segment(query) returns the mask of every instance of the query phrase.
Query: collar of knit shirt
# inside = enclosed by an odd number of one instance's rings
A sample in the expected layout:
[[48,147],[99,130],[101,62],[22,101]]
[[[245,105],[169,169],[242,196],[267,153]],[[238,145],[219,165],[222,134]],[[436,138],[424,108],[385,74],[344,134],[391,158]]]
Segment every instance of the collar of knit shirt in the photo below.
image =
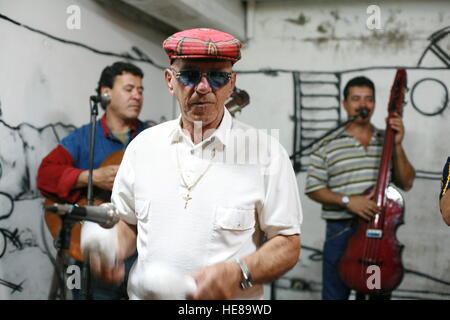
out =
[[171,143],[177,143],[183,141],[189,145],[193,150],[200,148],[206,148],[209,144],[215,143],[219,145],[226,146],[228,141],[229,134],[232,127],[232,117],[229,111],[225,108],[223,117],[221,122],[218,128],[214,132],[211,136],[204,140],[200,143],[195,146],[190,137],[186,135],[181,127],[181,115],[178,117],[177,122],[178,124],[174,130],[170,132]]

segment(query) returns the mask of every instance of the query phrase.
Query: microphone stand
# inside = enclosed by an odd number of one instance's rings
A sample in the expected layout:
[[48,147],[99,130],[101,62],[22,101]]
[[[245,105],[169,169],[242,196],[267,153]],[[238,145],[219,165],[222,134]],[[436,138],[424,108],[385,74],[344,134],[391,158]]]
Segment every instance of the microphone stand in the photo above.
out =
[[56,300],[58,290],[58,286],[61,289],[60,296],[62,300],[66,300],[66,295],[65,272],[64,274],[65,266],[65,251],[69,249],[70,246],[71,232],[76,222],[75,220],[69,219],[62,215],[62,226],[57,239],[55,239],[54,245],[57,250],[57,255],[54,267],[54,274],[52,280],[51,288],[49,294],[49,300]]
[[304,155],[306,149],[307,150],[315,144],[320,141],[327,136],[357,119],[359,117],[365,118],[369,115],[368,114],[366,109],[361,109],[358,114],[351,117],[347,120],[345,122],[341,123],[336,127],[326,132],[326,133],[319,137],[314,140],[306,146],[304,147],[300,150],[291,155],[290,158],[291,160],[298,156],[300,157]]
[[88,180],[87,199],[88,205],[93,205],[93,178],[94,156],[95,142],[96,124],[96,120],[98,113],[98,104],[97,100],[91,100],[91,116],[90,120],[91,126],[90,138],[89,153],[89,169]]
[[[65,257],[64,252],[70,248],[71,235],[72,229],[77,221],[62,215],[62,226],[57,239],[55,241],[54,245],[58,250],[55,265],[55,270],[49,295],[49,300],[55,300],[57,295],[58,281],[60,285],[61,297],[64,301],[66,298],[66,292],[64,280],[65,276],[64,271],[65,267],[64,258]],[[98,101],[91,98],[90,101],[90,119],[91,127],[90,138],[89,161],[88,187],[87,196],[88,205],[93,205],[93,186],[92,175],[93,169],[96,126],[96,120],[98,113]],[[82,286],[81,291],[88,301],[92,299],[90,287],[90,274],[88,261],[82,261]]]
[[[55,264],[55,269],[50,290],[49,297],[50,300],[56,300],[58,288],[58,282],[61,292],[61,298],[66,301],[65,272],[64,274],[65,266],[65,257],[64,252],[70,248],[71,236],[72,229],[78,220],[64,215],[61,217],[62,221],[62,226],[57,238],[54,243],[54,247],[58,249]],[[94,162],[94,154],[95,142],[96,124],[98,112],[98,100],[90,98],[90,118],[91,130],[90,134],[89,165],[88,184],[87,199],[88,205],[93,205],[93,177],[92,177]],[[92,300],[91,286],[89,264],[85,259],[82,263],[82,285],[81,292],[86,298],[86,300]]]
[[[96,124],[98,112],[98,100],[90,99],[90,118],[91,130],[90,134],[89,157],[88,185],[87,192],[87,205],[93,205],[93,178],[94,156],[95,144]],[[91,278],[89,266],[89,262],[84,259],[82,265],[82,280],[83,278],[82,292],[87,300],[92,300],[91,286]]]

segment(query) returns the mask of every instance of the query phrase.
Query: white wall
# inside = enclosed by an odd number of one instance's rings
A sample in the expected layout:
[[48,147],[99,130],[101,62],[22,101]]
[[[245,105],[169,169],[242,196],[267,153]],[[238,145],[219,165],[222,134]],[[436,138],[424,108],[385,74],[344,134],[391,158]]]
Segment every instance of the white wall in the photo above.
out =
[[[23,114],[17,108],[21,105],[26,111],[36,110],[33,120],[33,125],[44,125],[51,122],[58,121],[80,125],[89,121],[89,112],[88,97],[94,93],[102,68],[122,58],[106,56],[94,53],[80,47],[58,42],[41,35],[2,20],[1,33],[3,58],[0,62],[2,73],[1,96],[3,119],[14,126],[24,121]],[[122,54],[126,52],[132,53],[131,47],[136,46],[146,53],[159,65],[167,65],[167,60],[161,48],[161,43],[167,37],[126,21],[116,14],[105,10],[92,1],[53,1],[49,0],[29,1],[2,1],[0,7],[3,14],[24,24],[64,39],[82,43],[99,50]],[[171,102],[169,95],[154,95],[165,90],[162,74],[159,70],[146,63],[135,63],[144,70],[145,102],[142,118],[158,120],[163,115],[168,117],[172,113],[171,109],[156,107]],[[81,8],[81,30],[69,30],[66,26],[66,20],[70,17],[66,12],[67,7],[74,4]]]
[[[1,41],[0,60],[0,92],[1,114],[0,133],[1,138],[0,154],[0,298],[23,299],[47,299],[53,269],[46,255],[41,231],[42,201],[35,184],[37,168],[41,160],[57,143],[56,134],[61,138],[69,132],[71,128],[55,124],[59,121],[65,125],[79,126],[90,121],[89,96],[94,94],[101,71],[106,66],[123,59],[95,53],[79,46],[62,43],[0,18],[0,37]],[[106,10],[93,1],[45,0],[34,1],[22,0],[16,1],[0,0],[0,13],[23,24],[61,38],[81,43],[99,50],[122,54],[131,51],[132,46],[138,47],[159,65],[166,65],[168,61],[161,47],[161,43],[167,36],[142,27],[124,19],[117,14]],[[173,119],[173,103],[164,84],[162,71],[148,63],[136,62],[145,72],[143,83],[145,88],[143,109],[141,119],[160,122],[162,118]],[[69,30],[65,24],[70,15],[65,11],[72,4],[81,8],[81,30]],[[11,289],[15,285],[19,285],[18,290]],[[47,232],[46,239],[51,240]],[[6,245],[5,252],[1,254]]]
[[[327,76],[341,76],[340,91],[350,78],[361,74],[369,77],[375,82],[377,107],[373,120],[376,126],[383,128],[389,94],[395,72],[395,67],[407,67],[409,89],[424,78],[435,78],[443,83],[444,87],[431,80],[420,83],[414,92],[415,103],[425,112],[435,111],[443,102],[445,90],[450,89],[450,71],[444,63],[428,52],[420,67],[435,67],[441,70],[416,69],[419,59],[429,43],[428,37],[434,32],[449,25],[450,17],[450,3],[443,1],[393,1],[377,2],[381,10],[382,30],[371,31],[366,27],[367,7],[374,3],[357,1],[269,1],[256,3],[253,20],[248,22],[253,28],[243,51],[243,59],[236,64],[236,70],[247,71],[265,69],[281,69],[286,71],[272,77],[259,73],[253,74],[243,73],[239,75],[237,85],[250,93],[251,103],[239,116],[240,120],[250,123],[260,128],[280,128],[280,140],[290,154],[293,149],[293,123],[289,118],[294,112],[292,71],[299,71],[301,75],[308,71],[325,71]],[[404,109],[404,119],[406,130],[404,147],[415,169],[434,172],[434,180],[416,179],[413,189],[403,194],[406,202],[405,224],[398,229],[397,236],[405,246],[403,257],[405,268],[425,274],[420,276],[407,272],[399,289],[393,295],[399,299],[403,297],[447,299],[450,295],[450,254],[446,245],[450,240],[450,230],[442,221],[438,207],[438,196],[440,183],[437,179],[449,154],[448,125],[450,114],[448,108],[436,116],[424,116],[411,106],[411,89],[406,96],[407,103]],[[303,194],[306,175],[300,172],[298,179],[304,211],[304,223],[302,229],[302,242],[304,246],[300,262],[295,269],[278,281],[278,285],[286,287],[293,284],[305,289],[301,290],[277,290],[277,298],[308,299],[320,299],[321,279],[321,259],[313,249],[322,250],[326,223],[320,218],[320,206],[312,201]],[[449,37],[440,44],[450,54]]]

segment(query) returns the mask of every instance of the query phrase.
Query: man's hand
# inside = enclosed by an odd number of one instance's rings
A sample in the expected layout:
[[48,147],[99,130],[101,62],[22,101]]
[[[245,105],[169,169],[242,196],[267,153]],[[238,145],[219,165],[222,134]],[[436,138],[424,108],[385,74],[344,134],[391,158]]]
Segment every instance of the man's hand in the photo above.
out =
[[138,261],[133,268],[133,273],[130,274],[128,281],[128,292],[130,300],[183,300],[196,291],[196,286],[195,281],[191,276],[187,275],[178,268],[163,262],[151,261]]
[[447,191],[440,201],[440,209],[443,219],[446,224],[450,226],[450,191]]
[[120,220],[113,228],[106,229],[93,222],[85,222],[81,230],[80,245],[83,256],[89,261],[91,271],[97,276],[102,278],[107,282],[120,283],[124,280],[125,270],[124,261],[136,250],[136,235],[137,233],[136,226],[129,225]]
[[98,252],[89,252],[89,259],[90,269],[92,273],[101,278],[106,282],[119,284],[119,283],[123,282],[125,274],[125,265],[123,259],[117,259],[112,267],[105,263],[101,256]]
[[[113,187],[114,182],[119,166],[117,165],[111,165],[92,170],[93,175],[92,179],[94,185],[104,190],[111,191]],[[76,184],[71,188],[73,189],[82,188],[87,186],[88,182],[89,170],[85,170],[80,173],[77,179]]]
[[116,165],[110,165],[108,166],[103,167],[93,170],[93,183],[98,187],[105,190],[111,191],[113,187],[115,177],[120,166]]
[[235,297],[240,289],[241,273],[239,265],[235,262],[225,262],[202,268],[194,274],[192,276],[196,282],[197,286],[197,291],[191,296],[188,298],[200,300],[216,300],[231,299]]
[[368,221],[377,213],[381,210],[377,205],[375,201],[371,200],[372,195],[370,194],[368,195],[358,196],[354,196],[350,197],[350,201],[347,206],[347,209],[351,212],[355,214]]
[[394,115],[389,121],[389,123],[393,130],[396,132],[394,141],[396,145],[400,145],[401,144],[404,137],[405,131],[403,122],[402,117],[398,114],[394,114]]

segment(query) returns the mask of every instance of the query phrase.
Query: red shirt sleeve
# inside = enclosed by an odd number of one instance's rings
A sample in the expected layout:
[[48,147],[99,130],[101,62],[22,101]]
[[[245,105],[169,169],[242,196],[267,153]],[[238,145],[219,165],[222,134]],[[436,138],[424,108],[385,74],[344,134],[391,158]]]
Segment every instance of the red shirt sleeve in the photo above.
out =
[[42,161],[39,167],[37,177],[37,185],[41,193],[46,197],[57,198],[65,202],[74,203],[80,198],[81,193],[81,189],[72,190],[72,188],[75,184],[79,175],[83,170],[78,168],[73,167],[72,155],[63,146],[58,145],[55,149],[50,152]]

